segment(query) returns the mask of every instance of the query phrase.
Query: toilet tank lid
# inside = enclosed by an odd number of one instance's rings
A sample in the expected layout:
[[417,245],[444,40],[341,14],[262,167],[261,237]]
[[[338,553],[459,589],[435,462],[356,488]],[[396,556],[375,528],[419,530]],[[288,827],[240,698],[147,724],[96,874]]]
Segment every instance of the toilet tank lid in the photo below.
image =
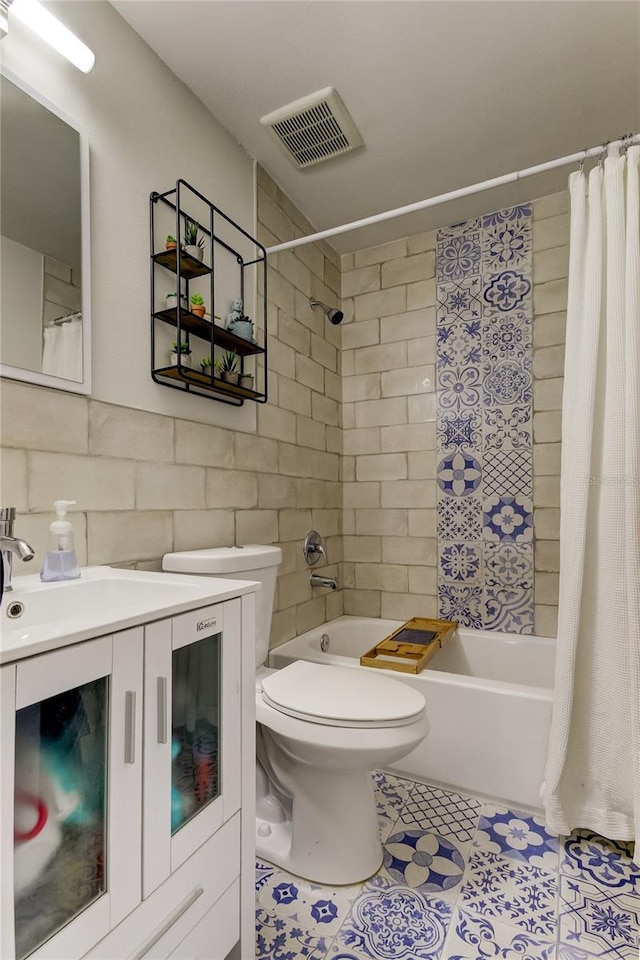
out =
[[262,690],[273,707],[315,721],[350,725],[356,723],[378,725],[400,721],[410,722],[424,711],[425,699],[420,692],[399,681],[362,667],[353,668],[320,664],[299,660],[262,678]]
[[235,547],[222,547],[170,553],[163,556],[163,570],[188,574],[227,574],[260,569],[280,564],[282,557],[282,550],[276,546],[251,544]]

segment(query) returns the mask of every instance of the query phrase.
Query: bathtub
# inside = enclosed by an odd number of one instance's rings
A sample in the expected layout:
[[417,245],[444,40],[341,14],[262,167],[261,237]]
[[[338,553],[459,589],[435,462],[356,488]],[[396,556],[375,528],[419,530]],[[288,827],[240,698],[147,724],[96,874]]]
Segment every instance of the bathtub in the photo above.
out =
[[[421,745],[392,768],[394,772],[471,793],[539,809],[551,714],[555,640],[460,628],[434,656],[425,670],[419,676],[386,670],[382,672],[424,693],[431,730]],[[268,664],[277,669],[299,659],[360,669],[372,669],[358,665],[360,655],[401,625],[401,621],[343,616],[271,649]],[[330,638],[326,652],[320,647],[323,636]]]

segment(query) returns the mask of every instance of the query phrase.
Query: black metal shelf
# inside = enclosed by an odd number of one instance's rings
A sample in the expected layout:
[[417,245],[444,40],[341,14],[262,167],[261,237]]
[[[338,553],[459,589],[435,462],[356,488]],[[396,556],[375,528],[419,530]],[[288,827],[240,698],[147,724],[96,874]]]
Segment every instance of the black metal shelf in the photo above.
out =
[[[151,364],[151,375],[154,382],[232,405],[241,407],[247,399],[259,403],[267,403],[267,257],[265,247],[184,180],[178,179],[174,188],[161,194],[153,191],[150,198]],[[256,389],[250,390],[187,367],[170,365],[158,360],[157,323],[175,327],[177,341],[189,344],[191,336],[209,345],[209,357],[212,362],[217,359],[216,351],[235,351],[239,359],[239,373],[246,372],[245,359],[254,358],[249,370],[254,370]],[[215,310],[217,272],[221,269],[218,258],[226,256],[232,267],[221,273],[226,290],[236,285],[236,281],[230,284],[233,269],[238,271],[235,297],[244,301],[248,270],[256,281],[259,270],[262,283],[262,302],[261,323],[254,323],[258,343],[242,338],[215,322],[218,313],[224,315],[225,309]],[[189,285],[192,280],[208,278],[211,322],[179,306],[156,310],[156,267],[161,267],[175,276],[175,292],[189,303]],[[200,232],[208,241],[202,262],[183,249],[174,248],[158,251],[159,239],[156,235],[158,210],[170,208],[172,223],[165,217],[176,237],[181,238],[188,220],[196,222]],[[236,247],[251,251],[251,257],[243,256]],[[224,238],[216,231],[219,224],[223,226]],[[205,212],[196,217],[193,213],[194,209]],[[166,334],[159,341],[166,343]]]
[[[265,350],[256,343],[237,336],[224,328],[187,311],[181,310],[181,329],[201,339],[215,344],[226,350],[234,350],[240,356],[246,356],[263,354]],[[177,328],[178,324],[177,308],[168,308],[154,313],[153,317]]]

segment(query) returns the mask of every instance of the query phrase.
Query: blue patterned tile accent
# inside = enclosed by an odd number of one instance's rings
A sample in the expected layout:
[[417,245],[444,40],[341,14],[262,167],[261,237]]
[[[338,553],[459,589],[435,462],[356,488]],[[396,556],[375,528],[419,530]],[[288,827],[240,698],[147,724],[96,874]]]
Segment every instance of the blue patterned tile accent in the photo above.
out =
[[454,543],[440,542],[439,547],[439,572],[443,580],[456,583],[478,580],[482,571],[482,541],[466,543]]
[[256,875],[255,884],[256,894],[260,891],[267,881],[271,878],[274,873],[276,868],[272,865],[266,862],[256,861]]
[[374,783],[374,792],[381,840],[386,839],[398,818],[407,798],[409,791],[413,788],[413,783],[385,772],[375,770],[372,775]]
[[500,273],[488,275],[485,279],[483,294],[483,316],[488,317],[508,313],[525,308],[531,297],[532,285],[530,275],[522,270],[505,270]]
[[439,540],[454,541],[474,541],[481,539],[482,525],[482,504],[480,499],[472,497],[466,498],[455,498],[443,495],[439,498],[437,513],[437,531]]
[[441,960],[487,960],[494,957],[503,960],[555,960],[555,940],[551,938],[544,938],[539,935],[534,936],[505,923],[476,915],[460,907],[454,915]]
[[462,586],[446,583],[441,581],[438,586],[439,616],[444,619],[455,620],[461,625],[475,629],[482,629],[483,625],[483,590],[481,585]]
[[404,885],[393,884],[377,876],[365,886],[360,896],[353,905],[350,915],[336,938],[332,960],[337,960],[340,949],[354,950],[358,960],[362,957],[372,960],[437,960],[441,953],[451,917],[452,906],[444,900],[429,897]]
[[526,498],[531,496],[533,480],[533,463],[532,452],[530,448],[513,451],[490,449],[485,451],[484,458],[483,481],[483,492],[485,496],[496,494],[500,495],[519,494]]
[[476,274],[480,271],[481,252],[479,224],[475,228],[469,227],[459,232],[452,230],[439,230],[436,251],[437,275],[443,279],[453,280]]
[[471,410],[467,410],[460,413],[449,411],[441,413],[437,427],[437,437],[438,451],[443,452],[457,450],[461,448],[468,449],[481,449],[482,441],[482,421],[479,414]]
[[422,892],[442,894],[455,888],[461,883],[465,867],[464,858],[453,841],[430,831],[408,827],[392,834],[385,843],[383,865],[386,872],[392,880]]
[[486,584],[484,598],[484,627],[489,630],[493,630],[524,635],[532,635],[534,631],[534,597],[533,588],[519,585],[509,586],[491,584]]
[[458,280],[438,283],[436,290],[436,319],[438,327],[438,334],[440,334],[441,325],[451,325],[461,321],[471,322],[480,320],[482,313],[482,287],[480,275]]
[[612,891],[627,891],[635,893],[640,897],[640,866],[633,860],[633,844],[609,840],[589,831],[575,831],[564,843],[560,868],[561,872],[571,878],[587,882],[593,882]]
[[607,891],[594,884],[561,876],[558,915],[560,942],[586,952],[591,957],[605,957],[617,960],[634,960],[638,957],[640,922],[640,898],[631,894]]
[[554,936],[556,928],[556,913],[557,881],[555,876],[526,863],[510,860],[485,850],[477,850],[472,854],[462,889],[459,896],[458,905],[488,918],[495,918],[514,924],[535,935]]
[[505,450],[532,449],[532,413],[530,405],[516,406],[485,408],[483,412],[484,446],[485,451],[496,449]]
[[550,871],[556,871],[558,867],[558,838],[547,832],[542,817],[528,813],[510,810],[505,807],[493,804],[485,804],[480,817],[474,846],[509,859],[526,863]]
[[437,366],[437,388],[439,392],[438,402],[443,409],[461,411],[467,408],[477,408],[481,402],[481,369],[479,365],[470,364],[465,366],[459,365],[444,368]]
[[476,829],[481,809],[480,801],[437,787],[424,784],[416,784],[402,810],[403,823],[414,824],[422,828],[431,830],[443,837],[451,837],[459,847],[466,844],[472,839]]
[[486,360],[496,361],[507,359],[520,359],[530,356],[532,345],[532,330],[531,317],[522,310],[515,313],[488,318],[484,321],[483,338],[483,355]]
[[486,577],[485,582],[486,586],[512,586],[533,587],[534,577],[534,558],[533,543],[512,543],[507,541],[498,543],[488,542],[484,544],[484,553]]
[[518,360],[508,359],[492,362],[487,362],[484,367],[483,394],[483,402],[486,407],[507,406],[512,404],[531,405],[532,401],[532,385],[531,360],[530,356]]
[[494,495],[483,500],[483,539],[488,540],[500,540],[514,542],[531,541],[533,537],[533,504],[531,499],[522,496]]
[[257,904],[269,914],[276,913],[294,923],[306,931],[317,935],[331,938],[335,935],[349,911],[352,902],[359,891],[359,885],[333,888],[316,884],[290,875],[279,869],[269,878],[257,895]]
[[446,455],[439,463],[437,469],[437,483],[439,488],[444,494],[454,497],[467,497],[473,494],[479,488],[482,477],[482,470],[480,462],[470,451],[462,450],[458,450]]
[[[437,398],[436,435],[440,463],[437,470],[439,563],[438,572],[439,616],[454,617],[465,626],[521,633],[533,632],[533,581],[498,578],[496,568],[505,568],[505,559],[488,568],[489,553],[475,562],[468,544],[528,543],[533,551],[533,477],[532,460],[533,376],[532,349],[532,207],[530,203],[514,206],[438,231],[436,250],[436,368]],[[482,501],[483,514],[478,532],[477,498]],[[469,499],[468,507],[450,502]],[[511,568],[518,566],[511,556]]]
[[526,267],[530,263],[532,248],[532,226],[530,217],[524,217],[492,225],[488,224],[483,225],[482,234],[482,259],[484,272],[490,272],[494,273],[510,269]]
[[258,907],[256,911],[256,960],[323,960],[329,944],[325,938],[316,936],[300,928],[300,926],[282,917]]

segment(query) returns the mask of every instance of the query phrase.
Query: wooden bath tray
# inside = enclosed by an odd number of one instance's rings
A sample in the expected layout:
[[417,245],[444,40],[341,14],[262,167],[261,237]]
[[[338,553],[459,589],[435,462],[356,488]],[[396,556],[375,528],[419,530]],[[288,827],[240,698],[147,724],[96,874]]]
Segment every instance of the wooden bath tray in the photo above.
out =
[[407,673],[417,674],[422,671],[432,657],[442,646],[445,641],[458,626],[457,621],[419,618],[412,618],[403,624],[389,636],[380,642],[360,657],[360,664],[366,666],[394,670]]

